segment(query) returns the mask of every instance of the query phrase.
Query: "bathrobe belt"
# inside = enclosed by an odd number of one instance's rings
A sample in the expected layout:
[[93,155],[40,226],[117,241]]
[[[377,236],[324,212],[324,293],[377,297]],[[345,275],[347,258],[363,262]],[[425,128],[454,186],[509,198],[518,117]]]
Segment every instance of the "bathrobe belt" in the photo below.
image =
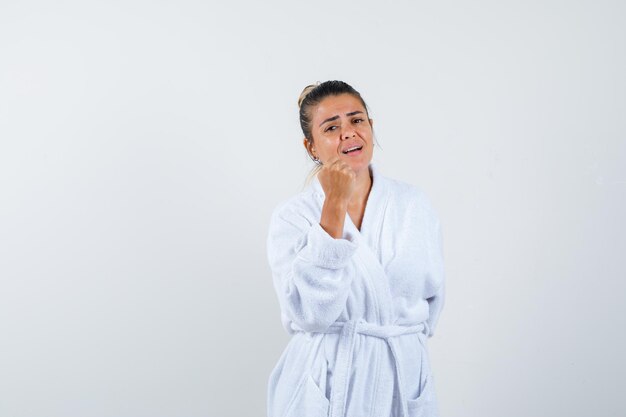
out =
[[356,334],[361,334],[380,338],[386,341],[393,355],[398,391],[398,397],[402,410],[402,416],[408,416],[407,405],[404,390],[404,382],[398,356],[398,348],[394,337],[406,334],[423,332],[426,326],[424,322],[411,326],[395,325],[379,325],[366,322],[361,319],[334,323],[322,333],[340,333],[338,351],[333,374],[333,387],[330,400],[330,417],[344,417],[347,393],[347,384],[350,377]]

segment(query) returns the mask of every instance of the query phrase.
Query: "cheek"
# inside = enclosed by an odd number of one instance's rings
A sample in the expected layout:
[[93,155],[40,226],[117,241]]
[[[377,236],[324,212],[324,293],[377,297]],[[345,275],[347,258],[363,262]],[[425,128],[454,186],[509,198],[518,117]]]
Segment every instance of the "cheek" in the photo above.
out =
[[325,140],[319,145],[321,145],[318,151],[325,155],[333,155],[337,153],[338,145],[339,147],[339,142],[338,142],[334,140]]
[[362,137],[368,138],[371,142],[371,138],[373,137],[373,133],[370,127],[368,126],[362,126],[358,130]]
[[363,133],[362,131],[361,137],[364,138],[367,143],[371,145],[375,142],[374,141],[372,133],[368,131],[364,131]]
[[329,142],[324,144],[324,151],[327,153],[332,153],[336,152],[337,146],[334,142]]

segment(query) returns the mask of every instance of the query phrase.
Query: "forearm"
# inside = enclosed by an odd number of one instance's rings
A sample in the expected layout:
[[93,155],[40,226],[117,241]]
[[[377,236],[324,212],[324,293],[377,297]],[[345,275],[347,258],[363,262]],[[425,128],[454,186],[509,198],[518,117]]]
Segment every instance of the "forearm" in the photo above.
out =
[[275,287],[285,313],[300,327],[308,331],[319,331],[329,326],[341,313],[345,307],[352,281],[355,275],[354,266],[349,263],[358,245],[353,236],[347,235],[343,238],[334,238],[315,220],[310,221],[296,212],[275,213],[270,224],[267,245],[268,260],[273,273]]
[[347,201],[330,196],[325,199],[322,209],[322,212],[320,222],[321,227],[331,236],[336,239],[341,238],[343,234],[345,219],[348,204]]

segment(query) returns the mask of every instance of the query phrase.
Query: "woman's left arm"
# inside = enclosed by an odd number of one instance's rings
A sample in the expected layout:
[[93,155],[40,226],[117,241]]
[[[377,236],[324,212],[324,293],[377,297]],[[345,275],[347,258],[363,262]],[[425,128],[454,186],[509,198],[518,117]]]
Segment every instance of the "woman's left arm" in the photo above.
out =
[[430,269],[426,280],[425,293],[425,297],[429,306],[429,316],[427,323],[429,328],[428,337],[432,337],[438,322],[445,300],[445,272],[443,254],[443,237],[441,224],[438,217],[433,211],[434,220],[432,226],[428,247],[429,247],[429,261]]

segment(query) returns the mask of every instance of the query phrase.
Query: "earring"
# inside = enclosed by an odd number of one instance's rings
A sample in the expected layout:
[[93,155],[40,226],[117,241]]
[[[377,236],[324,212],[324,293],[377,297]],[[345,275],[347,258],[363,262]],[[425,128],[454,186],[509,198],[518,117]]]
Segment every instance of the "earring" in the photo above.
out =
[[308,152],[307,151],[307,156],[308,154],[310,159],[318,165],[322,165],[322,164],[317,156],[313,156]]

